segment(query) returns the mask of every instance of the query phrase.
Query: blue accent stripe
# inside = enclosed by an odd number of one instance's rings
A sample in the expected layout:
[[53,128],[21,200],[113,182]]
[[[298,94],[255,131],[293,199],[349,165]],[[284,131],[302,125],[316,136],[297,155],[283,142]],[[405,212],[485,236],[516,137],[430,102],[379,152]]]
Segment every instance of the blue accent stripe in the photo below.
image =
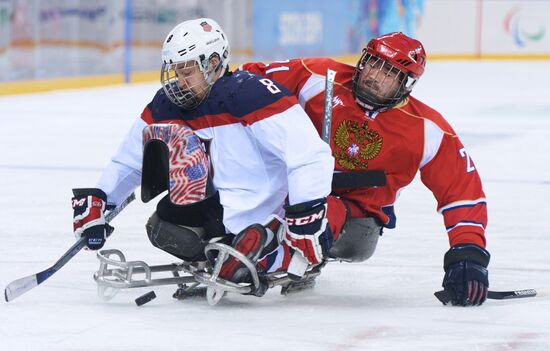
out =
[[273,265],[276,261],[277,255],[279,251],[280,250],[275,250],[275,251],[269,254],[265,257],[266,261],[266,266],[265,268],[266,272],[269,272],[269,270]]
[[396,216],[394,210],[394,206],[392,205],[388,206],[385,206],[381,208],[382,212],[388,216],[389,217],[389,221],[383,226],[389,229],[392,229],[396,227]]
[[453,207],[448,208],[442,211],[441,213],[444,213],[450,210],[452,210],[460,208],[474,207],[481,204],[486,206],[486,202],[484,201],[479,202],[474,204],[468,204],[460,205]]
[[40,284],[47,279],[57,271],[55,270],[54,270],[51,268],[36,274],[37,285],[38,284]]
[[470,224],[478,226],[480,226],[484,229],[485,229],[485,225],[482,223],[471,221],[460,221],[454,225],[446,227],[447,231],[449,231],[453,229],[461,224]]

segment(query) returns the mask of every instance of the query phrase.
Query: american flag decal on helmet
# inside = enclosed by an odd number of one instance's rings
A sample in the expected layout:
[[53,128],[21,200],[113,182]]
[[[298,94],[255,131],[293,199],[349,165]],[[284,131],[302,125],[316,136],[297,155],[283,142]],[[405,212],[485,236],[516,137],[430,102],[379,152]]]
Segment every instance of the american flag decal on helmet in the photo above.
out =
[[169,194],[171,202],[178,205],[191,204],[203,200],[206,195],[206,188],[208,173],[208,159],[200,140],[193,132],[190,128],[184,125],[172,124],[153,124],[146,127],[143,132],[143,143],[153,139],[161,141],[168,146],[169,154]]
[[205,21],[201,22],[200,24],[205,32],[210,32],[212,30],[212,26]]

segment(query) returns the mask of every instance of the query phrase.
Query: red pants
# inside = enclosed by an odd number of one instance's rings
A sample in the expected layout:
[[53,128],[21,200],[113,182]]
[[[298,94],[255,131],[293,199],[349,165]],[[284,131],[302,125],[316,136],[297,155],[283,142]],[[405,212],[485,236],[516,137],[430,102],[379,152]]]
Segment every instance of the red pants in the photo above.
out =
[[344,225],[348,216],[348,210],[343,202],[340,198],[333,196],[328,196],[327,199],[328,208],[327,213],[328,224],[333,234],[334,240],[337,240]]

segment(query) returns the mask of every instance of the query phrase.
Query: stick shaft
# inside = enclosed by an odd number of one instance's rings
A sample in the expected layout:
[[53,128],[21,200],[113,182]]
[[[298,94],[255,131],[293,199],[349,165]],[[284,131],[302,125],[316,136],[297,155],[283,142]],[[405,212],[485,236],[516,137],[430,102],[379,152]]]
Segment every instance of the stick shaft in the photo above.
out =
[[323,122],[322,127],[322,140],[330,145],[331,126],[332,116],[332,106],[334,83],[336,72],[327,68],[325,87],[324,112]]
[[[330,146],[331,127],[332,117],[332,109],[333,91],[336,71],[327,69],[325,84],[324,113],[322,125],[322,140]],[[303,277],[308,267],[309,263],[297,250],[292,257],[287,271],[290,276]]]
[[[80,250],[86,246],[86,242],[85,237],[82,237],[70,248],[50,267],[45,270],[38,273],[15,280],[6,286],[4,293],[6,302],[9,302],[37,286],[54,274],[76,255]],[[111,211],[106,216],[106,222],[109,222],[117,216],[125,207],[135,199],[135,194],[133,193],[127,198],[121,204]]]

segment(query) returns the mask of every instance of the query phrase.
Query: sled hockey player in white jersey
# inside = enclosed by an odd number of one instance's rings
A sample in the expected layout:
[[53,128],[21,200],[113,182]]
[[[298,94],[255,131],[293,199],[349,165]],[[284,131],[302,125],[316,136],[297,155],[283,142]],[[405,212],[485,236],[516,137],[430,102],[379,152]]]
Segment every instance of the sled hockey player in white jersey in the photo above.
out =
[[[219,25],[212,19],[203,18],[184,22],[175,27],[165,39],[162,50],[161,88],[132,127],[101,177],[96,188],[73,189],[74,231],[77,238],[86,237],[88,249],[101,249],[112,229],[104,219],[104,209],[121,204],[141,183],[141,198],[146,203],[168,189],[168,194],[161,199],[146,225],[148,237],[153,245],[185,261],[205,261],[204,247],[214,238],[220,238],[254,263],[281,247],[277,233],[280,228],[293,237],[292,243],[304,256],[321,255],[330,247],[332,236],[326,218],[326,196],[330,193],[334,162],[329,146],[320,139],[312,123],[291,92],[269,79],[247,72],[230,73],[228,69],[230,54],[228,40]],[[250,280],[249,272],[237,258],[229,257],[221,268],[220,277],[235,282]],[[269,262],[262,265],[266,270],[274,271],[289,262]],[[281,223],[285,217],[291,219],[290,224]]]

